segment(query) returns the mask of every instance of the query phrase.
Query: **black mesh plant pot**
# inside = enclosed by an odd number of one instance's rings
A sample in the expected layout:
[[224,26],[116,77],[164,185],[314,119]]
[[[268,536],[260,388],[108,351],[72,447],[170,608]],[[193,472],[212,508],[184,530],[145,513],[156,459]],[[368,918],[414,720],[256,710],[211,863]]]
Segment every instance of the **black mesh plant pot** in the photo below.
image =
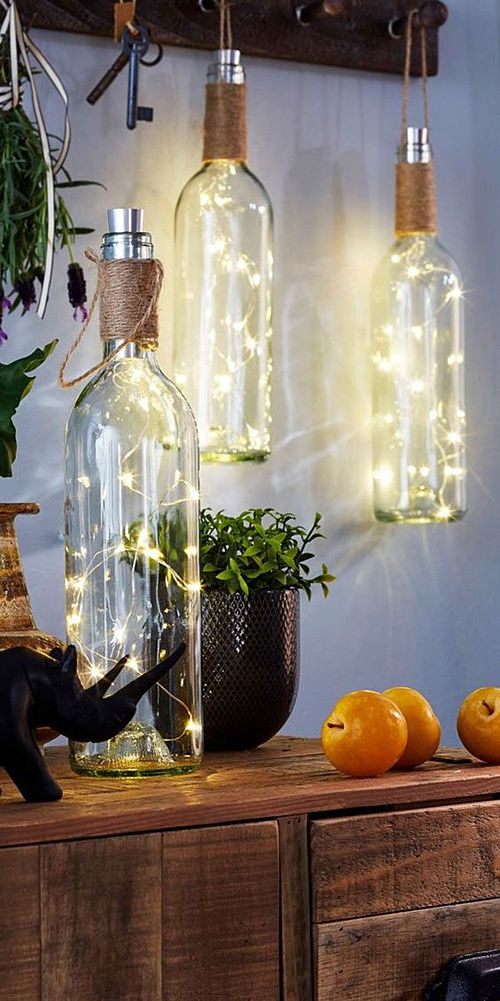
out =
[[257,592],[247,597],[240,593],[232,595],[217,591],[202,593],[202,682],[205,744],[206,750],[234,750],[252,748],[268,740],[284,725],[294,706],[299,682],[300,618],[300,594],[296,589]]

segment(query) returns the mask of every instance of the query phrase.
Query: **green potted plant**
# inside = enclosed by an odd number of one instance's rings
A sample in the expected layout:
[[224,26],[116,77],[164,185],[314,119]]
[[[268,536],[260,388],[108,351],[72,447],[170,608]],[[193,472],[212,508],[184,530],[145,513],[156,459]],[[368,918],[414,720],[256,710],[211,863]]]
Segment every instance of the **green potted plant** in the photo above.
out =
[[202,589],[202,673],[205,745],[208,750],[234,750],[254,747],[268,740],[284,725],[294,706],[299,682],[299,653],[300,593],[304,590],[309,599],[316,584],[328,595],[328,584],[335,579],[324,563],[320,574],[311,577],[310,561],[315,557],[310,545],[321,537],[321,515],[316,514],[310,530],[298,525],[293,515],[269,509],[251,509],[234,516],[204,508],[200,517],[200,562]]

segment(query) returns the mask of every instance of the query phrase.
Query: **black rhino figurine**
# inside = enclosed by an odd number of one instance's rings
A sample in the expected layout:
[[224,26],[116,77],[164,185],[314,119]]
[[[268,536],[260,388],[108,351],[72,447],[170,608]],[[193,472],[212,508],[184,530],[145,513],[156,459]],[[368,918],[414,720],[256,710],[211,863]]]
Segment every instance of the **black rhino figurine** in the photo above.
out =
[[59,800],[63,792],[52,776],[34,735],[36,727],[49,726],[67,738],[82,742],[97,742],[109,740],[123,730],[133,717],[140,698],[171,669],[184,653],[186,646],[182,642],[171,655],[153,668],[137,677],[113,695],[103,698],[129,658],[124,657],[105,675],[90,688],[84,689],[78,677],[76,648],[70,645],[65,650],[55,649],[48,655],[23,647],[10,648],[0,652],[0,763],[27,801],[36,802]]

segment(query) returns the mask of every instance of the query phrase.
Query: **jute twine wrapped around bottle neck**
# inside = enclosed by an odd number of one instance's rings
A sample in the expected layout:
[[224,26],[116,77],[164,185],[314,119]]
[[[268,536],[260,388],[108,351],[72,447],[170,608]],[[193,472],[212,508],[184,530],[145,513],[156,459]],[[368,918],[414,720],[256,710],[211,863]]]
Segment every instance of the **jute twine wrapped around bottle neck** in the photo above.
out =
[[[206,84],[203,156],[204,162],[220,159],[228,159],[243,162],[247,159],[246,90],[245,83],[227,83],[222,81]],[[231,3],[227,0],[219,0],[219,50],[233,49],[233,38],[231,22]]]
[[435,233],[437,228],[435,186],[433,163],[397,163],[396,168],[396,189],[395,232],[398,237],[419,233]]
[[[159,343],[158,322],[158,302],[163,280],[163,266],[158,259],[146,260],[103,260],[91,249],[86,249],[85,256],[97,266],[97,283],[88,316],[75,340],[67,352],[59,371],[59,385],[63,388],[71,388],[103,370],[118,354],[125,344],[133,342],[144,349],[156,349]],[[100,317],[100,334],[103,341],[121,341],[114,351],[87,371],[69,380],[65,380],[65,370],[81,342],[88,328],[98,302]]]
[[[395,232],[398,237],[420,233],[435,233],[437,225],[436,216],[436,201],[434,167],[432,162],[398,162],[396,166],[395,209]],[[413,18],[416,12],[412,11],[408,16],[406,28],[406,47],[403,92],[400,150],[403,151],[406,141],[407,111],[409,91],[413,22]],[[429,129],[429,109],[427,79],[426,30],[423,26],[420,30],[420,43],[422,66],[422,78],[425,128]]]
[[246,161],[247,157],[246,94],[246,85],[220,82],[206,84],[206,96],[204,130],[203,162],[219,159],[230,159],[238,161]]

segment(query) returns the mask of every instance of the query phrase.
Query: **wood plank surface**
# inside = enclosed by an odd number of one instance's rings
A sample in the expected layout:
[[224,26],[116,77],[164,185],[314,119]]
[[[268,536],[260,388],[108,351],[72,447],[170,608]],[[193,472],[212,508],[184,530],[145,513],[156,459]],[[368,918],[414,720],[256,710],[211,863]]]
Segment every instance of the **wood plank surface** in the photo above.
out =
[[41,848],[41,889],[42,1001],[162,1001],[161,968],[161,835],[147,835],[47,845]]
[[163,1001],[191,1001],[202,997],[204,1001],[278,1001],[280,994],[279,885],[279,854],[277,824],[268,822],[172,832],[163,835]]
[[[348,3],[345,16],[327,17],[308,27],[300,25],[295,13],[295,3],[290,0],[254,0],[232,4],[232,20],[234,36],[247,54],[377,71],[402,73],[404,65],[404,37],[390,38],[388,22],[412,8],[413,0],[402,0],[397,4],[373,0],[356,0],[355,28],[354,32]],[[142,24],[150,28],[153,38],[165,44],[214,50],[219,43],[217,9],[215,2],[210,11],[202,11],[198,0],[139,0],[138,13]],[[32,26],[113,36],[113,0],[17,0],[23,20]],[[437,73],[437,30],[428,29],[427,62],[429,75]],[[411,71],[418,75],[421,71],[418,45],[414,44]]]
[[423,988],[433,979],[444,962],[461,954],[500,947],[500,899],[490,901],[435,908],[316,926],[317,964],[317,1001],[330,1001],[334,998],[352,1001],[421,1001]]
[[282,817],[279,822],[280,868],[281,891],[282,997],[283,1001],[312,1001],[312,959],[308,819],[306,815],[295,817]]
[[317,739],[277,737],[265,745],[252,751],[207,755],[200,772],[187,776],[135,779],[97,779],[78,776],[71,772],[65,748],[48,749],[47,758],[51,768],[63,787],[64,799],[54,804],[26,804],[4,774],[0,772],[0,847],[87,837],[169,829],[302,814],[336,813],[377,807],[423,805],[431,803],[464,801],[500,795],[500,767],[470,762],[461,764],[434,762],[411,771],[394,772],[372,779],[354,779],[341,776],[325,759]]
[[39,849],[35,847],[12,849],[1,849],[0,854],[0,1001],[40,1001],[40,911],[39,888]]
[[311,862],[313,902],[313,920],[319,922],[469,901],[500,897],[500,802],[485,802],[355,817],[321,820],[311,824]]

